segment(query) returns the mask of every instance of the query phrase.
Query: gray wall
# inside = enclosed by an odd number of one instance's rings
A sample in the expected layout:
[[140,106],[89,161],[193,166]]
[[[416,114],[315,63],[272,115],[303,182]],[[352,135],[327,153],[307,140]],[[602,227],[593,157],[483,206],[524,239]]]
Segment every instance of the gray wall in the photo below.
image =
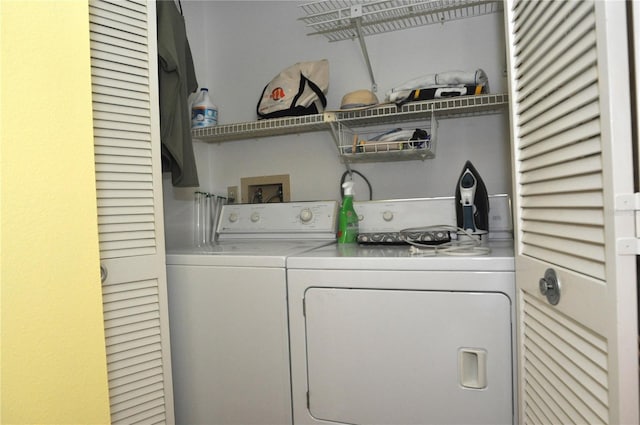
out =
[[[326,58],[330,63],[330,82],[327,108],[338,108],[344,93],[370,87],[369,75],[357,39],[331,43],[321,36],[308,36],[304,23],[298,19],[303,14],[294,1],[183,1],[183,9],[200,87],[209,87],[213,101],[219,106],[219,122],[223,124],[256,120],[256,103],[264,87],[279,71],[296,62]],[[511,193],[511,177],[507,109],[504,114],[440,120],[435,158],[423,161],[383,162],[353,165],[354,169],[364,174],[372,184],[374,199],[444,196],[453,196],[456,181],[465,161],[469,158],[479,171],[490,193]],[[421,75],[451,70],[471,70],[482,68],[488,75],[491,92],[502,93],[507,91],[503,17],[498,13],[489,15],[367,37],[366,42],[381,102],[386,91],[398,84]],[[330,133],[320,132],[210,144],[194,141],[202,190],[225,194],[227,186],[240,185],[240,178],[264,175],[290,174],[292,200],[339,199],[339,180],[345,170]],[[172,189],[169,178],[164,177],[165,217],[168,244],[190,230],[192,189]],[[356,200],[368,197],[366,185],[356,176]]]

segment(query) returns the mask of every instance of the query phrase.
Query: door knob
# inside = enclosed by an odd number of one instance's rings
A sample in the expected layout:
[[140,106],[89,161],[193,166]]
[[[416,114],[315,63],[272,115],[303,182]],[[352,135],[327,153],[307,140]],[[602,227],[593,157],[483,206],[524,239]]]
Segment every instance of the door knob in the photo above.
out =
[[542,295],[545,295],[549,303],[553,305],[557,305],[559,301],[560,297],[560,283],[553,269],[547,269],[543,278],[540,279],[539,284],[539,288]]
[[106,281],[108,274],[106,267],[105,267],[102,265],[100,265],[100,269],[101,283],[103,283]]

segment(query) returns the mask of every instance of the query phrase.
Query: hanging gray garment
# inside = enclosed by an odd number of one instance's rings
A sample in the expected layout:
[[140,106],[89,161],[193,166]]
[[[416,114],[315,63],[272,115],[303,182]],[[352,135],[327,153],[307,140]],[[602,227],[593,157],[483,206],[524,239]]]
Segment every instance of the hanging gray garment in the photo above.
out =
[[188,101],[189,94],[196,91],[198,86],[191,53],[187,38],[184,20],[173,0],[163,0],[156,3],[157,15],[158,62],[159,84],[160,119],[162,150],[162,159],[163,171],[170,171],[172,175],[172,182],[174,186],[183,187],[195,187],[199,185],[191,135],[191,120]]

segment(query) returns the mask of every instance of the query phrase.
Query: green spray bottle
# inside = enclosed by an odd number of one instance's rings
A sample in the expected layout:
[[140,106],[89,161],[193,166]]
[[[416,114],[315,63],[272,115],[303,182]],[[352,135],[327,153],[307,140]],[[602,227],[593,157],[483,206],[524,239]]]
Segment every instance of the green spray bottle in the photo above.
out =
[[342,205],[339,212],[337,243],[356,243],[359,230],[358,217],[353,206],[353,198],[354,194],[352,181],[342,183],[343,195]]

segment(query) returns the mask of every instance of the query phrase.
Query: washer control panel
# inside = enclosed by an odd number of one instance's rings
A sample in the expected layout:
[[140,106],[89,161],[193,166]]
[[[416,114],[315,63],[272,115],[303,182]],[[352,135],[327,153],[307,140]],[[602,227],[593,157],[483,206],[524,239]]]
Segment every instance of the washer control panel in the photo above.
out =
[[262,204],[233,204],[223,206],[217,226],[217,232],[220,239],[252,238],[271,238],[304,239],[335,238],[337,227],[338,201],[309,201],[307,202],[297,202]]

